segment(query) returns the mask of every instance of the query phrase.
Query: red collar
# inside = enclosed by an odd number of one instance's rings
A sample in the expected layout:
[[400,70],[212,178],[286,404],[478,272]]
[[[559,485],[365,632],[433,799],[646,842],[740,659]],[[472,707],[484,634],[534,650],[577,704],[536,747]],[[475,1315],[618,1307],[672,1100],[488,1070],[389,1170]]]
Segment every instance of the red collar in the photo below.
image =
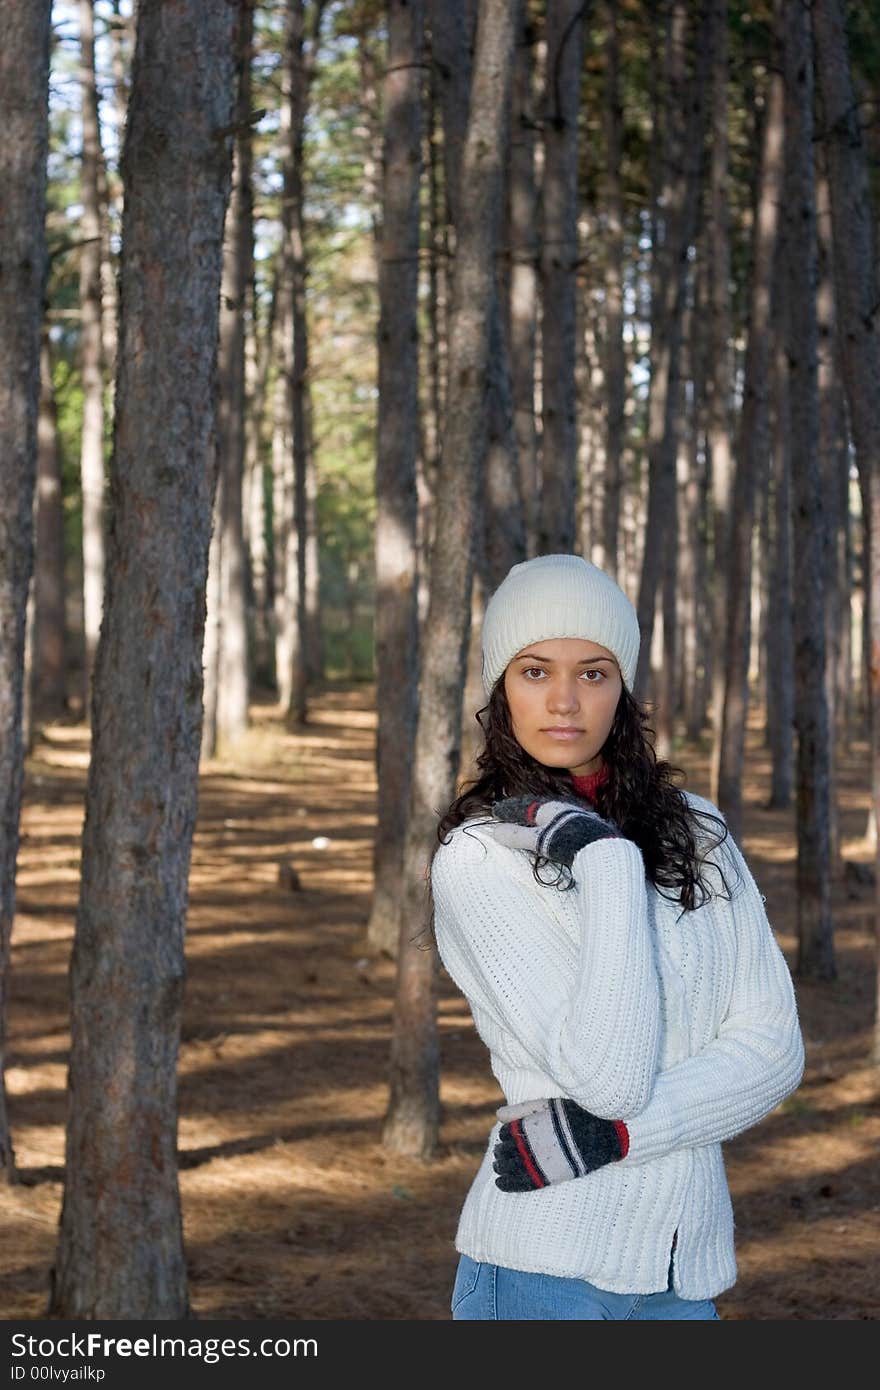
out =
[[572,786],[577,795],[590,800],[594,800],[597,789],[608,780],[609,773],[607,765],[603,764],[598,771],[580,776],[572,774]]

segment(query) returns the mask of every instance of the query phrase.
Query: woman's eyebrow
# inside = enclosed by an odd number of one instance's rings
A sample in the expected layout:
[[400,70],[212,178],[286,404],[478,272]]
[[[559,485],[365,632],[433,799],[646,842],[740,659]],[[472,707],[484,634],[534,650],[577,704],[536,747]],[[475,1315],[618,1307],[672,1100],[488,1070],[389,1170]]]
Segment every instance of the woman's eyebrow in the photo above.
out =
[[[516,660],[531,660],[545,663],[546,664],[553,664],[554,659],[531,653],[517,655]],[[581,659],[575,664],[588,664],[593,665],[603,662],[609,663],[613,662],[614,658],[598,655]]]

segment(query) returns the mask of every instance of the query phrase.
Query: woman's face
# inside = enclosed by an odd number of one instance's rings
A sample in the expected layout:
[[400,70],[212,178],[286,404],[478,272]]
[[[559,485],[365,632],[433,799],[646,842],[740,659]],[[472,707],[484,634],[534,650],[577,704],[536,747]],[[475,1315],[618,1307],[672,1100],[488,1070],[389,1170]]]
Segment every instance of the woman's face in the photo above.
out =
[[508,664],[504,677],[506,695],[511,715],[514,735],[523,749],[539,762],[551,768],[566,769],[579,776],[594,773],[603,765],[600,751],[608,738],[623,685],[616,660],[610,651],[596,642],[573,638],[560,638],[528,644]]

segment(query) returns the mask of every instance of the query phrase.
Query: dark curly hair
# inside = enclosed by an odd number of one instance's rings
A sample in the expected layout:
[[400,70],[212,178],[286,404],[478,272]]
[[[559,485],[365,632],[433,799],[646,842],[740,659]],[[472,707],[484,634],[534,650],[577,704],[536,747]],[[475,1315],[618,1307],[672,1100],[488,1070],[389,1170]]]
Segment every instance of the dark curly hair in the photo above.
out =
[[[664,897],[681,903],[683,912],[699,908],[716,892],[704,874],[707,856],[729,836],[721,817],[693,808],[671,778],[684,775],[681,769],[657,758],[649,739],[648,715],[624,686],[602,754],[609,775],[595,792],[595,809],[640,848],[648,879]],[[492,803],[507,797],[538,796],[584,801],[575,791],[569,770],[547,767],[529,755],[516,739],[502,675],[495,684],[489,702],[475,715],[485,735],[485,746],[475,760],[479,774],[452,803],[438,824],[438,844],[447,843],[450,831],[472,817],[491,814]],[[574,886],[570,869],[534,855],[535,879],[564,889]],[[716,860],[711,867],[719,874],[726,898],[732,896],[724,874]],[[704,821],[711,821],[720,829],[705,833]],[[549,865],[555,876],[551,881],[542,875]]]

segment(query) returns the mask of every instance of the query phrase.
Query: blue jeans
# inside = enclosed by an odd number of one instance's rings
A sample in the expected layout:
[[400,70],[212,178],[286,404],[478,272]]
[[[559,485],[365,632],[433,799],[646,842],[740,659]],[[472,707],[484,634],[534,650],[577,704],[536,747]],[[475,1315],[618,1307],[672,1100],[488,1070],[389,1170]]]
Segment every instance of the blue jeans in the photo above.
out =
[[647,1294],[619,1294],[602,1290],[583,1279],[526,1272],[474,1260],[461,1253],[451,1298],[452,1318],[458,1320],[720,1320],[712,1300],[684,1300],[673,1291],[671,1262],[667,1290]]

